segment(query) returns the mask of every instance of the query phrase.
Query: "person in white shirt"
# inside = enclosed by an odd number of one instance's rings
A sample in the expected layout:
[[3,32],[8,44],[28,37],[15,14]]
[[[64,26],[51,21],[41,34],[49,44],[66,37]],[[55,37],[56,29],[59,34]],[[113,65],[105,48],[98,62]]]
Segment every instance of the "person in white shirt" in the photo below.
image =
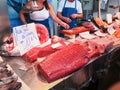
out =
[[[72,29],[72,28],[77,26],[77,18],[83,18],[82,7],[81,2],[77,0],[62,0],[59,2],[59,6],[57,12],[57,16],[63,21],[69,24],[70,28],[68,29]],[[60,30],[66,29],[64,27],[60,27]]]
[[25,6],[27,9],[27,10],[22,9],[20,12],[20,16],[21,20],[23,23],[24,24],[26,24],[27,23],[24,15],[25,13],[29,13],[31,21],[37,23],[43,24],[44,25],[48,28],[49,32],[50,35],[50,32],[48,19],[51,14],[52,19],[56,22],[62,26],[67,29],[69,28],[69,25],[59,19],[56,15],[53,9],[51,4],[48,2],[46,1],[48,0],[30,0],[30,2],[29,0]]
[[109,13],[113,15],[115,15],[118,11],[119,13],[120,4],[120,0],[108,0],[108,4],[107,13]]

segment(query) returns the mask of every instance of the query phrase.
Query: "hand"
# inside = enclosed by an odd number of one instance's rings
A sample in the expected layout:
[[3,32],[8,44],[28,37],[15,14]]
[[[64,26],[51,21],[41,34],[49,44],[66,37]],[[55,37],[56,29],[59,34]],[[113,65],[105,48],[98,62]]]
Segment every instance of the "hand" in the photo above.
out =
[[27,27],[27,23],[23,24]]
[[72,14],[70,17],[74,19],[77,18],[77,14]]
[[63,22],[62,26],[66,29],[69,29],[71,27],[69,25]]
[[119,12],[115,13],[116,14],[112,17],[114,18],[118,18],[120,21],[120,12]]
[[117,5],[110,5],[109,8],[112,8],[115,9],[120,7]]
[[65,17],[64,21],[67,23],[70,23],[72,20],[69,18]]

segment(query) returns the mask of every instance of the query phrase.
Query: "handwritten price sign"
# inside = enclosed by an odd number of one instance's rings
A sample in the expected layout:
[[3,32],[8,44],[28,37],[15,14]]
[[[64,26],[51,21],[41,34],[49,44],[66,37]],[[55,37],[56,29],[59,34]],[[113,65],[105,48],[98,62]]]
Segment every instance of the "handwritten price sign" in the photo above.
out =
[[25,25],[18,26],[13,28],[13,33],[14,43],[15,47],[19,47],[19,48],[21,55],[25,54],[25,53],[34,47],[41,44],[40,43],[38,36],[37,37],[37,33],[36,31],[35,24],[33,23],[29,23],[31,24],[27,24],[27,26]]

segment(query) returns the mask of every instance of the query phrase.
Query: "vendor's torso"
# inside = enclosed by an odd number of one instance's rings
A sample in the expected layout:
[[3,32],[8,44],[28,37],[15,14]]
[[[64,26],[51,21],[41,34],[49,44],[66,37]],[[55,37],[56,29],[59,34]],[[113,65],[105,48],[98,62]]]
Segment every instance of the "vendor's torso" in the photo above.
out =
[[120,5],[120,0],[109,0],[108,3],[107,13],[109,13],[113,15],[117,12],[119,12],[119,8],[113,9],[115,8],[110,8],[109,5],[113,5],[118,6]]
[[72,8],[75,8],[75,5],[76,1],[75,0],[72,2],[70,2],[67,0],[64,2],[65,6],[64,7],[70,8],[68,7]]
[[76,4],[76,0],[72,1],[74,2],[69,2],[68,0],[66,1],[65,1],[62,13],[62,15],[71,19],[72,21],[70,24],[69,22],[70,28],[76,27],[77,25],[77,19],[74,19],[72,18],[71,17],[72,14],[77,14]]
[[[45,8],[45,5],[42,10],[36,11],[31,12],[30,15],[30,19],[33,20],[40,21],[48,19],[49,15],[49,11]],[[32,7],[37,7],[38,6],[35,0],[32,4]]]
[[[77,9],[76,9],[76,0],[74,0],[73,2],[69,2],[68,0],[65,0],[64,4],[62,14],[65,14],[63,16],[65,16],[68,15],[67,17],[69,17],[69,15],[71,15],[71,14],[76,14],[77,13]],[[68,14],[70,14],[68,15]]]

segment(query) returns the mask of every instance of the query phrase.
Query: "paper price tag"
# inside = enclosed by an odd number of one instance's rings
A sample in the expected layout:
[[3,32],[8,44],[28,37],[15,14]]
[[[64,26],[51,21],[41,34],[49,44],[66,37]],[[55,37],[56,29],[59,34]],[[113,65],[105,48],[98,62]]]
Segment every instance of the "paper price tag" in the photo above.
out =
[[26,53],[28,51],[34,47],[41,44],[40,43],[38,36],[37,37],[37,33],[36,31],[35,24],[34,23],[29,23],[31,24],[27,24],[27,28],[26,25],[24,25],[18,26],[13,28],[13,35],[14,43],[15,47],[18,47],[20,51],[21,56],[22,55]]
[[113,29],[113,27],[109,27],[108,29],[108,33],[111,35],[115,33],[115,31],[117,30]]
[[96,36],[89,33],[89,31],[85,32],[78,34],[83,38],[87,39],[91,39],[96,38]]
[[99,31],[101,30],[97,31],[94,33],[98,36],[104,37],[108,34],[106,34]]
[[56,48],[62,46],[59,42],[50,46],[53,48]]

